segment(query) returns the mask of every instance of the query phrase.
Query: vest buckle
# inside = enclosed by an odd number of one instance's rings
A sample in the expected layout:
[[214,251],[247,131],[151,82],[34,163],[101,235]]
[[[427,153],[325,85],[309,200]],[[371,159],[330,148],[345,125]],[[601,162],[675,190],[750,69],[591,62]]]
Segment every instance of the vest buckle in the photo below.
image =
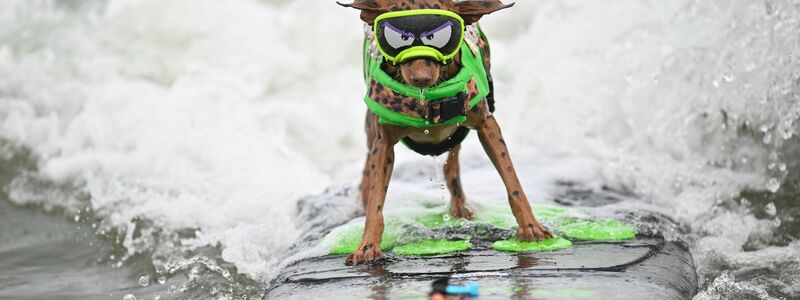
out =
[[465,116],[468,108],[467,95],[465,92],[461,92],[454,96],[429,102],[429,112],[426,120],[432,124],[440,124],[460,116]]

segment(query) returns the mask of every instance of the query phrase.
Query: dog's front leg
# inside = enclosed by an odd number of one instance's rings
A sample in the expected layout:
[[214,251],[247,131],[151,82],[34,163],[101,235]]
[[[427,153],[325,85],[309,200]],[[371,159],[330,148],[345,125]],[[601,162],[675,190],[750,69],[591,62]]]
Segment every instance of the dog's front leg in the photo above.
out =
[[367,148],[367,158],[365,161],[365,165],[362,174],[362,179],[359,186],[360,194],[364,209],[367,209],[368,204],[371,170],[370,171],[371,162],[370,157],[372,156],[370,153],[379,130],[378,119],[371,111],[367,110],[367,113],[365,123],[365,130],[367,138],[366,146]]
[[498,123],[493,115],[488,112],[488,106],[484,102],[468,113],[471,119],[476,120],[476,125],[480,141],[484,149],[500,175],[506,187],[510,206],[519,226],[517,234],[517,239],[521,241],[529,242],[534,240],[539,241],[543,239],[552,237],[552,234],[542,225],[537,220],[534,216],[529,202],[516,174],[506,143],[503,137]]
[[471,220],[474,218],[474,214],[466,204],[466,201],[460,178],[460,169],[459,156],[461,145],[456,145],[450,152],[443,171],[449,191],[451,195],[451,206],[450,210],[453,217]]
[[380,245],[384,228],[384,221],[382,212],[390,178],[393,170],[394,158],[394,146],[400,139],[393,138],[388,129],[380,125],[380,128],[371,148],[368,161],[369,175],[369,188],[367,192],[368,197],[367,202],[365,228],[361,243],[354,253],[347,257],[346,263],[350,265],[366,263],[381,258],[382,256]]

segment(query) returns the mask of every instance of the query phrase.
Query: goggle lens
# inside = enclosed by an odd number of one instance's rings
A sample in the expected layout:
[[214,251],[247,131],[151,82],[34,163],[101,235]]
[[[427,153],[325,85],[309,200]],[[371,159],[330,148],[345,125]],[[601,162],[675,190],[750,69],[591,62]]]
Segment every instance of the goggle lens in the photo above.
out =
[[464,37],[464,20],[452,12],[436,10],[425,10],[415,11],[408,11],[388,13],[378,17],[375,22],[374,33],[379,47],[384,57],[388,60],[397,63],[416,57],[428,56],[444,63],[456,54]]

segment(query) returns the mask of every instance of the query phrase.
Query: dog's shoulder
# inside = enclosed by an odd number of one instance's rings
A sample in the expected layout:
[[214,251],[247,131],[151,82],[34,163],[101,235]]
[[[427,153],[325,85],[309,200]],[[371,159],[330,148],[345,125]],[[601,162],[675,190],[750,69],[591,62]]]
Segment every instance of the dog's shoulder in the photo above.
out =
[[483,36],[480,30],[478,23],[473,23],[465,27],[465,32],[464,39],[465,43],[469,46],[473,53],[473,55],[477,56],[481,51],[482,45],[486,43],[483,40]]

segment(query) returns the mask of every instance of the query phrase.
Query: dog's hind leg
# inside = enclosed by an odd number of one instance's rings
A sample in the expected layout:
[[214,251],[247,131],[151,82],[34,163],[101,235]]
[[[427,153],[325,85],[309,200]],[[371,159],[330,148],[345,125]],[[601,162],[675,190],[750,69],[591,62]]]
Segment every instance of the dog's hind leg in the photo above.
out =
[[529,202],[518,178],[505,142],[498,123],[493,115],[488,112],[488,106],[485,101],[468,112],[470,120],[475,120],[480,141],[484,149],[500,175],[506,187],[510,206],[519,226],[517,234],[517,240],[529,242],[534,240],[539,241],[553,236],[543,225],[541,225],[534,216]]
[[448,153],[448,158],[444,166],[444,174],[448,189],[451,195],[451,203],[450,212],[453,217],[472,220],[474,217],[473,213],[467,205],[460,178],[459,154],[461,149],[461,145],[457,145]]
[[362,200],[364,209],[366,209],[368,204],[368,194],[370,183],[370,157],[369,152],[371,149],[375,139],[377,135],[378,126],[377,121],[377,117],[371,111],[367,110],[365,122],[365,131],[367,135],[367,147],[368,151],[367,156],[362,174],[362,178],[359,187],[361,200]]
[[382,252],[380,246],[384,229],[383,208],[386,195],[394,164],[394,146],[399,140],[399,138],[393,137],[385,127],[379,126],[376,137],[369,155],[368,163],[369,175],[369,184],[366,211],[365,230],[360,244],[353,254],[349,255],[346,259],[346,263],[350,265],[366,263],[378,259],[382,258]]

